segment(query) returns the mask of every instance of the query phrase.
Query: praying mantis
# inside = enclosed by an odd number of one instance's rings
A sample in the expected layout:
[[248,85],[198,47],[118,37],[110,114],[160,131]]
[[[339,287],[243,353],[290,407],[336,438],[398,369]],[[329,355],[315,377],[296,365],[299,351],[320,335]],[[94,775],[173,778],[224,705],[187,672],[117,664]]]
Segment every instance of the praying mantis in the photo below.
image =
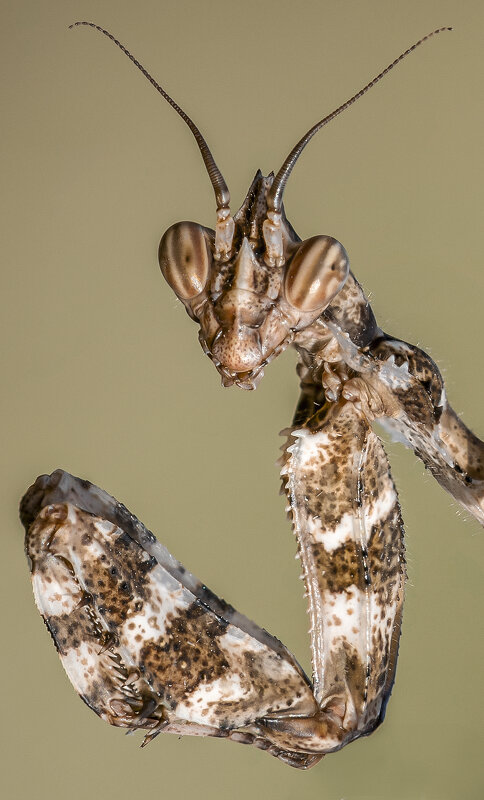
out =
[[217,219],[213,230],[193,222],[178,222],[164,233],[159,247],[160,272],[199,329],[199,342],[226,385],[255,390],[270,362],[291,345],[297,350],[300,396],[281,460],[281,478],[297,543],[308,601],[312,670],[311,680],[280,641],[232,608],[186,570],[123,505],[97,486],[61,470],[39,477],[20,502],[35,599],[73,686],[85,702],[110,725],[144,731],[144,745],[161,732],[224,738],[256,746],[294,767],[306,769],[316,764],[323,756],[376,729],[383,719],[395,676],[404,595],[405,561],[401,512],[385,449],[372,424],[376,421],[417,454],[443,488],[484,525],[484,445],[451,410],[438,367],[424,351],[383,332],[338,240],[318,234],[302,242],[286,217],[282,200],[286,183],[302,151],[315,134],[369,90],[411,52],[444,27],[422,38],[342,105],[311,128],[293,148],[277,173],[265,177],[258,171],[239,210],[232,216],[228,187],[199,128],[119,41],[94,23],[79,22],[96,29],[115,43],[184,120],[195,137],[215,194]]

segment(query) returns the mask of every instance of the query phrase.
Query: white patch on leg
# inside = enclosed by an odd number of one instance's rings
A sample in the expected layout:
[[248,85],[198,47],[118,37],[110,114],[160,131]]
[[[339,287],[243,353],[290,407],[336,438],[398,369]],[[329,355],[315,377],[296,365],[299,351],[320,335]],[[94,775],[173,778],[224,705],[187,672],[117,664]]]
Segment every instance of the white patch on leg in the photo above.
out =
[[86,642],[82,642],[78,648],[70,648],[67,653],[61,657],[63,665],[69,677],[77,692],[82,695],[89,696],[92,685],[98,676],[99,658],[94,646]]
[[69,615],[79,604],[81,597],[81,592],[75,579],[61,562],[53,556],[48,556],[46,561],[52,563],[52,569],[49,569],[47,575],[42,571],[35,571],[32,575],[32,582],[35,600],[39,610],[45,617]]

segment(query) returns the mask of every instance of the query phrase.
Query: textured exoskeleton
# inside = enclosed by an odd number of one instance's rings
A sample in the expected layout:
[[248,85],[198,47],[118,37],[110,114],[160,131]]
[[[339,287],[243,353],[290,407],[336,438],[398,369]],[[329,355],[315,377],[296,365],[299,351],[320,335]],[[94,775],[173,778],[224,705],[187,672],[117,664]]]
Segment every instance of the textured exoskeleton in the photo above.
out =
[[302,242],[286,218],[281,200],[285,183],[301,151],[316,132],[372,86],[417,43],[340,108],[314,126],[294,148],[275,177],[257,173],[237,214],[230,215],[228,189],[198,128],[118,41],[101,28],[131,59],[190,126],[199,146],[217,198],[217,223],[214,231],[192,222],[176,223],[162,236],[159,252],[161,272],[199,328],[200,344],[219,372],[224,385],[255,389],[268,363],[292,343],[299,355],[300,398],[281,461],[281,472],[306,586],[311,624],[312,681],[280,642],[218,598],[183,567],[128,510],[100,488],[60,470],[37,479],[22,500],[21,509],[36,601],[73,685],[88,705],[111,725],[145,730],[145,743],[161,732],[222,737],[253,744],[295,767],[308,768],[326,754],[375,729],[382,720],[394,680],[401,623],[405,574],[403,527],[397,495],[382,442],[371,427],[376,419],[415,451],[443,487],[484,525],[484,444],[467,429],[448,404],[439,370],[426,352],[383,333],[349,265],[344,247],[332,237],[319,235]]

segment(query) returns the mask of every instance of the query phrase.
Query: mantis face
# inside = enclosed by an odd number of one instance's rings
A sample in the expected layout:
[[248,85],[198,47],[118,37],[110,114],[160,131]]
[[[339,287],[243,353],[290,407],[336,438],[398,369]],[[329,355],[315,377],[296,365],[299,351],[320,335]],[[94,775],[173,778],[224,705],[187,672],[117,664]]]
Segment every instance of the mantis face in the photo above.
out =
[[190,315],[200,326],[199,338],[202,347],[221,375],[223,386],[235,385],[245,389],[254,389],[264,374],[264,367],[292,342],[296,333],[309,327],[321,314],[345,284],[349,271],[348,258],[342,245],[331,236],[316,236],[301,242],[283,214],[279,215],[277,231],[280,243],[280,256],[272,256],[270,235],[275,226],[268,216],[267,193],[273,183],[273,176],[265,177],[258,171],[243,203],[233,220],[231,241],[223,255],[216,247],[216,233],[193,222],[180,222],[169,228],[162,238],[159,249],[160,267],[165,278]]

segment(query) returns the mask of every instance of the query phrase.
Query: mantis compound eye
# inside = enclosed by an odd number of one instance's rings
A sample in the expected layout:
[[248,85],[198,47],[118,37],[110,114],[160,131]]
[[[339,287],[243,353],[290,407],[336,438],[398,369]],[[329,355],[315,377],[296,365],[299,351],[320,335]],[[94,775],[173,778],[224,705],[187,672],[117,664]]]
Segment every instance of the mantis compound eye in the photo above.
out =
[[159,264],[164,277],[177,296],[182,300],[188,301],[194,298],[204,290],[210,271],[212,257],[205,229],[199,224],[187,221],[172,225],[162,237],[159,248]]
[[284,288],[287,301],[296,309],[303,312],[313,312],[326,307],[340,290],[346,281],[349,271],[349,261],[345,250],[339,242],[330,236],[315,236],[306,240],[299,246],[291,260],[285,277]]

